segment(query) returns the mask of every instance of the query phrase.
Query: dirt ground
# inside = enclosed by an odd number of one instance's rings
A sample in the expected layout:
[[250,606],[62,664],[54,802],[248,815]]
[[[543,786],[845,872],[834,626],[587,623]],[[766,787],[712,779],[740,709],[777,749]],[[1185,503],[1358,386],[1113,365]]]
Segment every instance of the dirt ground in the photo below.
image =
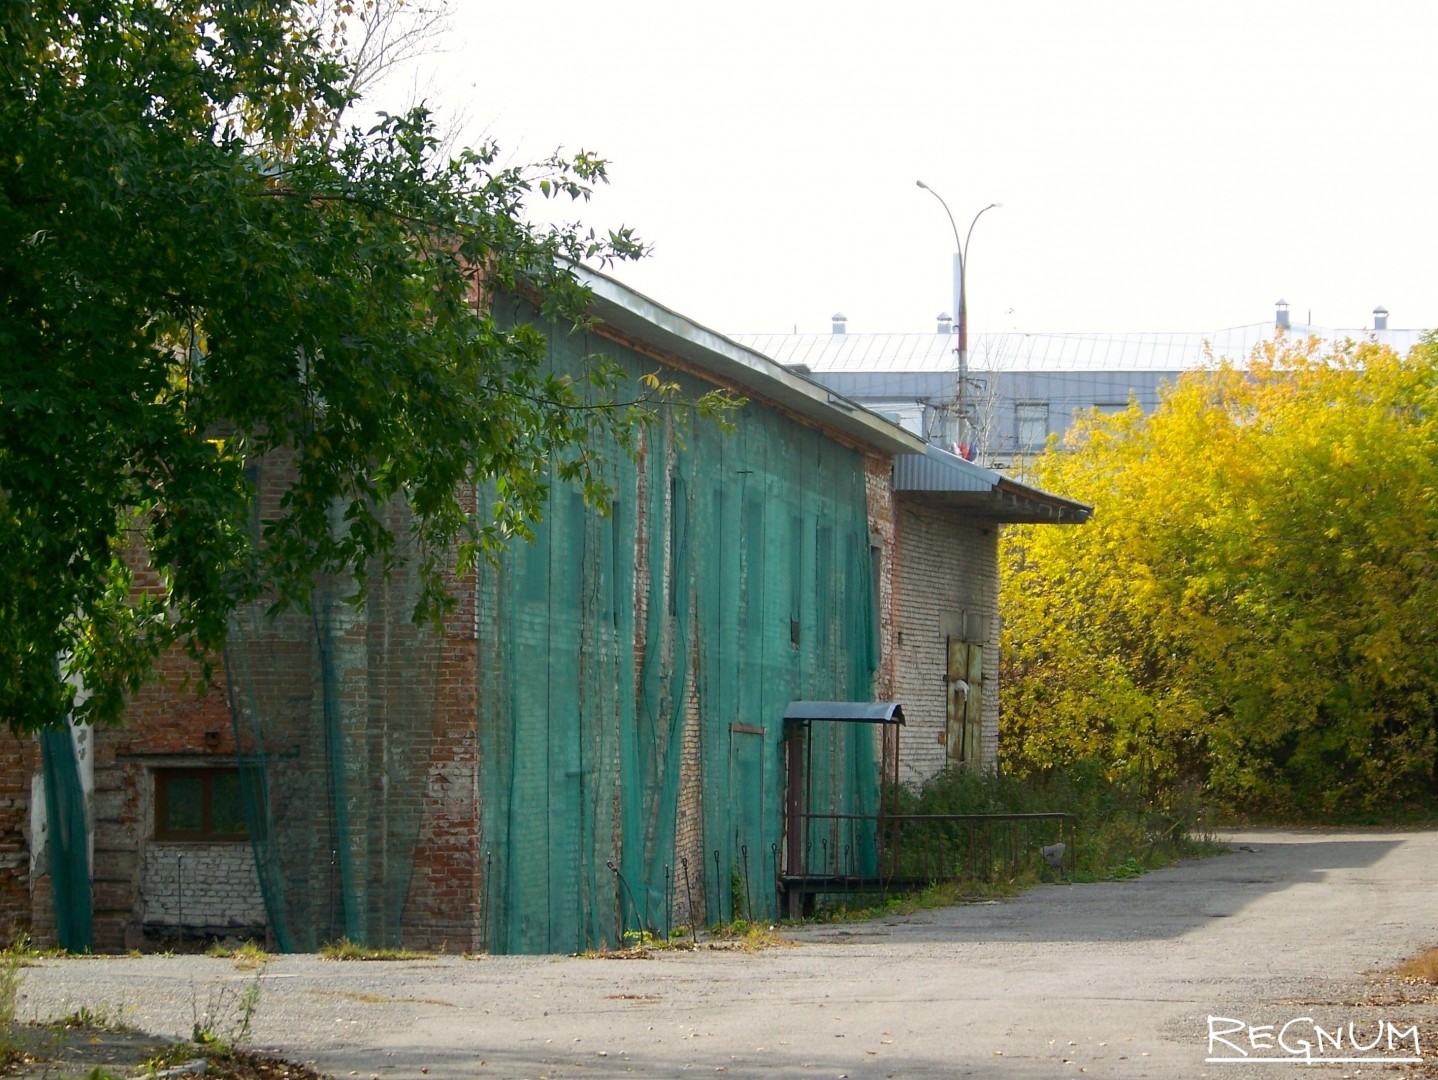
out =
[[785,932],[795,945],[761,952],[660,952],[641,960],[534,957],[443,958],[397,963],[343,963],[306,956],[280,957],[252,972],[228,961],[186,956],[45,961],[26,971],[20,1015],[38,1020],[66,1015],[82,1005],[157,1036],[186,1036],[200,1017],[223,1036],[245,987],[258,980],[261,991],[250,1045],[343,1078],[609,1077],[713,1074],[776,1077],[1181,1077],[1292,1078],[1294,1057],[1309,1057],[1304,1073],[1348,1077],[1438,1074],[1438,992],[1382,974],[1438,941],[1438,833],[1411,831],[1266,831],[1232,835],[1234,852],[1117,883],[1044,885],[1010,901],[963,905],[874,922],[807,927]]
[[9,1080],[58,1080],[93,1077],[96,1070],[114,1077],[202,1074],[214,1080],[325,1080],[324,1075],[304,1066],[263,1054],[242,1051],[204,1058],[198,1051],[178,1053],[174,1041],[141,1032],[80,1025],[58,1028],[36,1024],[12,1032],[12,1037],[23,1049],[21,1057],[0,1072]]

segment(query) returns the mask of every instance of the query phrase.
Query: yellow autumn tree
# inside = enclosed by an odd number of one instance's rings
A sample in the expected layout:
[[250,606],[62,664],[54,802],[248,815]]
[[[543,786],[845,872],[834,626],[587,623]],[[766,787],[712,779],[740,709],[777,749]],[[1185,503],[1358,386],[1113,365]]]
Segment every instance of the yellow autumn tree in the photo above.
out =
[[1052,446],[1032,463],[1031,481],[1094,505],[1094,517],[1084,529],[1014,528],[1004,543],[1003,752],[1007,768],[1032,772],[1078,759],[1100,759],[1114,772],[1135,775],[1157,794],[1196,782],[1229,807],[1277,812],[1325,813],[1429,797],[1435,788],[1435,709],[1438,705],[1438,581],[1433,562],[1438,531],[1438,343],[1430,339],[1405,358],[1371,342],[1329,347],[1293,341],[1262,347],[1242,366],[1223,364],[1184,375],[1153,412],[1082,416],[1067,451]]

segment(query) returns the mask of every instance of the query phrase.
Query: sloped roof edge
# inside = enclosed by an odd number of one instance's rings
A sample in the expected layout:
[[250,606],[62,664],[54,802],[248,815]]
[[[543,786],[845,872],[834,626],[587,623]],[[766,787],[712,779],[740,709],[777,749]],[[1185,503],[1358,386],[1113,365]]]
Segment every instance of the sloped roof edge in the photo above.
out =
[[868,447],[890,455],[922,452],[923,441],[888,419],[759,353],[700,325],[611,278],[588,267],[575,267],[576,278],[592,292],[591,312],[600,321],[629,336],[653,344],[722,383],[755,394],[840,433]]
[[965,460],[936,446],[927,445],[922,454],[903,454],[894,459],[893,485],[896,495],[915,497],[941,505],[952,506],[999,523],[1031,523],[1082,524],[1091,517],[1092,507],[1046,492]]

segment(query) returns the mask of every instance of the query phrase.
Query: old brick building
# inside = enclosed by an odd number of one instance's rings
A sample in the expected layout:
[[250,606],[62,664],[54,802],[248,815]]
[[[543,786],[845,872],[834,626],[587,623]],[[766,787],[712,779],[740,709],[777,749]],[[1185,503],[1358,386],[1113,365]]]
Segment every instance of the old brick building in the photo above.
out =
[[[401,572],[357,610],[343,602],[343,582],[321,585],[311,610],[270,619],[255,610],[236,617],[222,686],[200,697],[179,691],[180,660],[166,659],[171,679],[137,695],[122,729],[82,733],[73,756],[47,745],[45,788],[35,746],[11,738],[0,751],[0,859],[6,860],[0,918],[42,940],[84,941],[55,918],[86,919],[94,949],[146,947],[209,935],[267,935],[279,948],[305,950],[336,938],[470,951],[567,951],[620,941],[626,931],[773,913],[784,825],[784,711],[790,700],[901,700],[910,717],[911,781],[955,760],[991,768],[996,744],[996,541],[1003,520],[1082,520],[1085,509],[976,469],[761,355],[716,335],[599,274],[590,277],[596,325],[584,336],[551,334],[554,367],[574,371],[595,351],[639,374],[659,369],[692,397],[718,385],[748,398],[731,433],[672,409],[644,433],[635,457],[606,447],[615,499],[602,514],[558,484],[533,543],[515,545],[499,566],[454,584],[461,604],[441,636],[411,624],[412,584]],[[875,730],[852,724],[814,736],[815,797],[834,813],[870,814],[878,803]],[[84,813],[59,815],[73,874],[51,869],[56,830],[37,795],[59,786],[75,794]],[[260,516],[284,488],[283,462],[256,463]],[[874,856],[859,841],[842,845],[844,864],[858,872]],[[531,318],[522,301],[499,297],[496,317]]]
[[900,776],[907,783],[921,782],[951,763],[991,769],[997,766],[999,705],[998,664],[1000,634],[998,548],[1001,525],[1023,523],[1078,524],[1087,520],[1089,508],[1037,490],[931,446],[922,455],[900,455],[891,473],[897,525],[896,671],[895,698],[904,704],[907,721]]

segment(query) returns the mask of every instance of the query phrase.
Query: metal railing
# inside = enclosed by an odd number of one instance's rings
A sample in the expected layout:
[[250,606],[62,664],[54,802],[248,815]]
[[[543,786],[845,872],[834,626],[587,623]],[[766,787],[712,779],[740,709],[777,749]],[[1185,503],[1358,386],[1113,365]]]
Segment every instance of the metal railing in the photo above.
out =
[[1073,872],[1075,839],[1072,815],[1054,813],[913,814],[860,815],[846,814],[797,814],[789,826],[800,830],[799,858],[784,867],[783,881],[786,887],[807,886],[809,891],[837,892],[961,880],[988,882],[1013,879],[1028,869],[1048,868]]
[[896,815],[883,821],[893,839],[887,850],[889,876],[906,880],[939,881],[968,880],[988,882],[1014,879],[1027,870],[1046,867],[1072,872],[1075,842],[1072,815],[1065,813],[991,813],[975,814]]

